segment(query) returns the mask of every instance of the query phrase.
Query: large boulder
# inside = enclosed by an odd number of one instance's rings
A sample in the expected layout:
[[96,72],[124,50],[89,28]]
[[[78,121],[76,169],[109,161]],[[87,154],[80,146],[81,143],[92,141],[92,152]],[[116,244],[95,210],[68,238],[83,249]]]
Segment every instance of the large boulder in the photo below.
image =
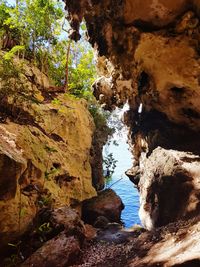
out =
[[[200,230],[199,232],[200,222],[199,217],[185,221],[180,221],[172,223],[164,227],[159,228],[154,231],[148,232],[141,234],[134,245],[129,261],[125,266],[132,267],[141,267],[145,266],[150,267],[158,266],[163,267],[196,267],[200,266],[199,247]],[[135,251],[134,256],[133,253],[134,249]]]
[[66,206],[64,207],[58,208],[54,210],[51,212],[50,221],[54,229],[55,228],[59,228],[65,230],[65,232],[72,232],[74,229],[79,228],[80,232],[83,231],[84,231],[84,225],[80,218],[79,214],[77,211]]
[[187,219],[199,214],[200,210],[200,162],[200,157],[189,153],[163,149],[159,147],[154,150],[150,157],[144,160],[139,183],[140,199],[140,207],[139,214],[143,225],[150,230],[155,227],[162,226],[174,221],[181,219]]
[[43,246],[30,256],[24,263],[19,266],[24,267],[30,267],[28,266],[37,267],[53,267],[58,266],[63,267],[72,265],[76,260],[80,252],[80,245],[78,239],[72,236],[69,237],[66,233],[65,234],[64,232],[59,235],[45,243],[44,246]]
[[99,193],[98,196],[88,200],[83,201],[83,220],[88,223],[93,224],[99,216],[103,216],[107,218],[110,222],[120,222],[121,211],[124,209],[124,205],[122,201],[118,195],[111,189],[107,189]]

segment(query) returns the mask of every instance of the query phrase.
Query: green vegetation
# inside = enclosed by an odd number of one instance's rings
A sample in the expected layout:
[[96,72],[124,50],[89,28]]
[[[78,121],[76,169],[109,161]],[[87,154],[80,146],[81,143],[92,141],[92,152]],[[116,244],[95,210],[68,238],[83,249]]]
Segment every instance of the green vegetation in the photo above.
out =
[[70,43],[70,53],[68,61],[68,88],[69,92],[77,97],[82,97],[88,100],[92,100],[92,95],[91,86],[96,78],[97,77],[95,65],[94,58],[93,50],[87,45],[86,41],[83,40],[79,43],[71,43],[66,40],[60,40],[56,45],[51,47],[48,60],[49,64],[49,68],[48,72],[50,76],[57,86],[61,86],[65,84],[66,74],[66,52]]
[[2,45],[1,43],[3,49],[10,49],[17,45],[24,46],[25,48],[25,53],[23,56],[30,54],[30,55],[35,61],[36,54],[40,52],[44,47],[54,43],[58,40],[59,32],[57,31],[59,26],[59,21],[63,16],[62,6],[59,2],[51,0],[17,0],[15,6],[10,6],[6,0],[3,0],[0,6],[1,21],[0,22]]
[[[98,103],[92,102],[94,103],[90,103],[89,110],[91,114],[93,117],[95,125],[98,130],[102,129],[106,124],[107,126],[107,121],[110,115],[110,112],[104,110],[100,108],[97,104]],[[111,135],[113,133],[113,129],[109,128],[108,127],[107,132],[108,130],[107,135]]]
[[[112,131],[107,126],[108,113],[101,110],[93,96],[91,87],[94,81],[97,77],[93,50],[85,39],[86,32],[86,26],[81,24],[82,38],[77,44],[68,39],[68,33],[69,27],[66,21],[62,2],[54,0],[18,0],[15,5],[10,6],[9,1],[2,0],[0,4],[0,48],[1,52],[0,63],[0,82],[4,81],[3,87],[0,88],[0,101],[11,95],[15,104],[15,96],[18,101],[32,101],[37,102],[24,82],[22,77],[25,72],[24,66],[28,62],[37,67],[48,76],[51,85],[55,90],[60,88],[76,98],[85,98],[88,102],[89,109],[94,119],[97,129],[104,131],[106,135],[111,135]],[[58,103],[59,101],[56,97],[51,103]]]
[[19,265],[21,262],[21,258],[20,251],[21,241],[16,242],[18,243],[8,243],[8,246],[12,252],[10,256],[5,259],[4,263],[6,267],[8,267],[19,266]]
[[113,174],[116,167],[117,160],[115,160],[114,156],[113,158],[113,153],[109,153],[109,154],[105,156],[103,161],[106,171],[106,173],[105,178],[109,178],[108,179],[112,177]]
[[[69,93],[79,97],[83,97],[90,101],[93,98],[91,90],[91,86],[97,76],[96,73],[93,51],[87,42],[83,37],[79,43],[72,42],[68,37],[68,33],[69,28],[65,19],[65,15],[62,1],[50,0],[18,0],[15,5],[11,6],[8,1],[2,0],[0,4],[0,49],[5,51],[4,55],[0,61],[0,66],[11,65],[15,57],[26,59],[30,61],[49,77],[52,86],[65,88]],[[86,28],[84,23],[81,28],[84,37]]]

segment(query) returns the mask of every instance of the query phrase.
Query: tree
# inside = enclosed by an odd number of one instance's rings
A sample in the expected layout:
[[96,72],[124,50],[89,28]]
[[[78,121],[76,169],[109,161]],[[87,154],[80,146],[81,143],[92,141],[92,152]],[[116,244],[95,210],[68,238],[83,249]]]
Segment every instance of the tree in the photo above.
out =
[[114,153],[108,153],[110,154],[106,155],[103,161],[104,164],[106,169],[106,173],[105,177],[108,178],[110,178],[113,174],[116,167],[117,160],[114,159],[113,154]]
[[[49,76],[53,86],[57,86],[67,88],[67,91],[77,97],[83,97],[91,100],[92,96],[91,86],[97,76],[96,71],[93,51],[92,49],[83,37],[79,43],[72,42],[68,36],[68,25],[66,22],[62,4],[55,0],[17,0],[15,6],[11,6],[4,0],[0,5],[0,35],[4,41],[2,45],[2,49],[9,51],[8,56],[15,54],[20,57],[32,60],[33,63]],[[82,26],[82,35],[85,36],[86,27],[83,23]]]
[[52,0],[18,0],[16,5],[11,7],[10,7],[5,0],[0,6],[1,13],[4,15],[0,25],[1,29],[4,28],[4,34],[9,34],[14,32],[18,33],[15,39],[18,39],[18,44],[26,46],[26,53],[31,52],[33,58],[36,59],[36,54],[39,50],[47,47],[51,44],[55,43],[59,36],[61,27],[59,21],[63,16],[63,12],[61,4],[59,2]]
[[[49,56],[49,75],[55,82],[56,86],[64,86],[66,81],[66,64],[68,64],[68,80],[67,78],[68,84],[68,89],[70,93],[78,97],[83,97],[87,99],[91,98],[92,94],[91,87],[94,81],[97,77],[97,73],[94,58],[94,53],[91,47],[87,45],[86,41],[83,38],[79,43],[71,42],[69,47],[70,40],[61,40],[55,45],[50,47]],[[70,46],[69,57],[66,56],[67,51]]]
[[10,27],[6,22],[7,21],[11,18],[10,13],[12,9],[12,7],[9,7],[7,3],[7,2],[2,0],[2,1],[0,4],[0,48],[5,49],[12,49],[15,45],[19,45],[19,40],[20,32],[18,28],[14,27]]

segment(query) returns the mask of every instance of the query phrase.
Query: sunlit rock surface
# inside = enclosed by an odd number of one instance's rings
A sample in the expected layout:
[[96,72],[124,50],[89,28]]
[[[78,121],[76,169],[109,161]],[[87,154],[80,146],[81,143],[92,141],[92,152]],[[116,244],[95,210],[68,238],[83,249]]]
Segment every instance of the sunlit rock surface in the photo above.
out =
[[144,0],[142,3],[142,7],[141,5],[141,1],[137,0],[132,1],[130,0],[125,0],[124,9],[124,19],[126,24],[129,24],[134,23],[139,26],[140,25],[144,25],[146,24],[148,28],[155,27],[160,28],[165,26],[172,22],[180,15],[185,11],[188,6],[188,1],[184,0],[177,0],[175,1],[171,0],[167,1],[161,0]]
[[[0,122],[0,234],[1,246],[12,240],[25,231],[31,224],[33,219],[40,208],[52,207],[54,208],[66,205],[75,207],[79,205],[81,201],[95,196],[96,192],[92,185],[92,178],[90,162],[91,158],[90,153],[94,128],[94,123],[84,100],[78,100],[66,95],[56,96],[57,100],[51,102],[51,98],[44,99],[48,93],[49,85],[46,76],[27,65],[24,71],[21,75],[24,85],[27,90],[22,98],[14,93],[3,99],[0,106],[2,124]],[[3,80],[0,87],[2,91],[6,88]],[[16,86],[21,86],[20,81],[16,81]]]
[[200,248],[199,237],[200,234],[199,229],[200,226],[199,217],[194,220],[190,220],[186,222],[182,222],[178,221],[177,223],[169,224],[168,227],[163,227],[158,229],[152,233],[145,233],[141,235],[136,242],[140,247],[141,244],[141,251],[134,256],[128,263],[126,266],[135,267],[151,266],[176,267],[180,266],[185,267],[199,266],[200,262],[199,255]]
[[140,209],[139,213],[143,224],[146,228],[150,230],[156,227],[165,225],[173,221],[176,221],[182,218],[188,218],[199,215],[200,211],[200,187],[199,178],[200,166],[199,162],[200,158],[190,153],[174,151],[175,150],[167,150],[157,147],[153,152],[148,159],[145,159],[141,168],[141,178],[139,182],[140,202]]

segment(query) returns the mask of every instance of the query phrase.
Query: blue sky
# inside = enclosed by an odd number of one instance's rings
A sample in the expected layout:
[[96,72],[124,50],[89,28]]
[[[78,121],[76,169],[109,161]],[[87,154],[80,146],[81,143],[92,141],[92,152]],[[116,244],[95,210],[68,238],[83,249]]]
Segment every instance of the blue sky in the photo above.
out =
[[15,4],[16,1],[14,0],[7,0],[7,2],[11,5]]

